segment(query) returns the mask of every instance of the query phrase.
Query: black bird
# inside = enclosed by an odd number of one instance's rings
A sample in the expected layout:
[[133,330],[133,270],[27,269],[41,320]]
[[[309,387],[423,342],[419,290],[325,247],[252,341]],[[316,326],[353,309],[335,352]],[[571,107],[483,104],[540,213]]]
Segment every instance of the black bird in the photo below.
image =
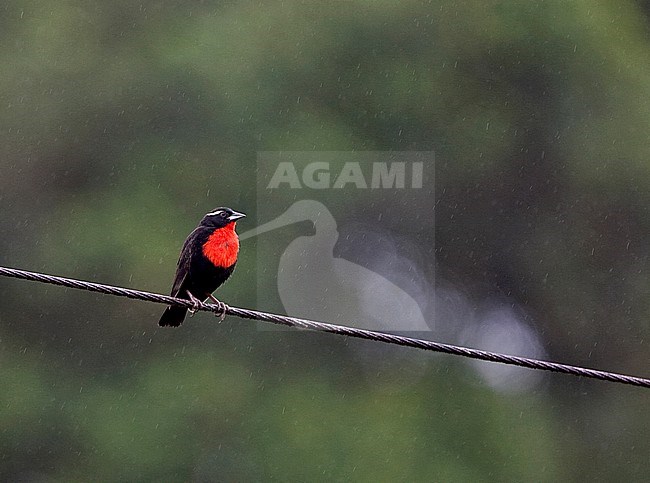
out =
[[[239,248],[239,240],[235,231],[236,221],[246,215],[225,207],[220,207],[206,214],[198,225],[186,239],[182,248],[178,262],[176,274],[171,292],[171,296],[193,301],[197,299],[204,302],[209,297],[225,310],[225,305],[212,296],[212,292],[224,283],[232,273],[236,265]],[[159,321],[159,326],[181,326],[188,309],[177,306],[168,306]]]

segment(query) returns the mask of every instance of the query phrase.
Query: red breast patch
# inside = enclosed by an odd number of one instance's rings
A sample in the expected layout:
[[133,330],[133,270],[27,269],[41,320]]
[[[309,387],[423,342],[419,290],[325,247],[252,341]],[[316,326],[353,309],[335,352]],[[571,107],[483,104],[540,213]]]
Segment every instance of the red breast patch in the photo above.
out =
[[236,222],[232,222],[222,228],[217,229],[210,235],[208,239],[203,245],[202,249],[203,255],[217,267],[227,268],[231,266],[236,262],[239,248],[239,242],[238,237],[235,231]]

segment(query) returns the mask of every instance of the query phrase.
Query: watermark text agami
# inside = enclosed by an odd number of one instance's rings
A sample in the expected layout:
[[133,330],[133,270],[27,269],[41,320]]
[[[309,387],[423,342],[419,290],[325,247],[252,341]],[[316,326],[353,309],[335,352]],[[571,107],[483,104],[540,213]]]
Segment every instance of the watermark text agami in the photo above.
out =
[[315,189],[340,189],[350,187],[360,189],[391,189],[422,188],[424,162],[374,162],[370,163],[352,162],[345,162],[341,169],[333,169],[333,164],[325,161],[312,162],[297,168],[293,162],[285,161],[279,163],[266,188],[273,189],[287,187],[294,189],[306,188]]

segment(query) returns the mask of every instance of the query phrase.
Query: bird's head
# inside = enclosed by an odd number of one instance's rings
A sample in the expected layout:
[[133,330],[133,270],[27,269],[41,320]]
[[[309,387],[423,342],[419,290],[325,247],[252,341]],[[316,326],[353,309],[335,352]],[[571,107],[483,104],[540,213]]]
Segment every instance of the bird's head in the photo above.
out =
[[213,228],[222,228],[237,221],[237,220],[246,216],[245,214],[238,212],[226,207],[219,207],[208,213],[204,216],[200,223],[201,226]]

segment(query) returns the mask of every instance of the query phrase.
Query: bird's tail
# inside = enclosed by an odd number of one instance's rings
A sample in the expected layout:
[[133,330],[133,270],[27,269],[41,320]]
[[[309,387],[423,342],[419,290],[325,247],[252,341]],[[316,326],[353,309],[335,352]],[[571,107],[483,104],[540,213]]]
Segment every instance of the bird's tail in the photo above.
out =
[[187,309],[183,307],[175,306],[168,306],[164,312],[159,322],[159,326],[169,326],[176,327],[181,325],[186,315]]

